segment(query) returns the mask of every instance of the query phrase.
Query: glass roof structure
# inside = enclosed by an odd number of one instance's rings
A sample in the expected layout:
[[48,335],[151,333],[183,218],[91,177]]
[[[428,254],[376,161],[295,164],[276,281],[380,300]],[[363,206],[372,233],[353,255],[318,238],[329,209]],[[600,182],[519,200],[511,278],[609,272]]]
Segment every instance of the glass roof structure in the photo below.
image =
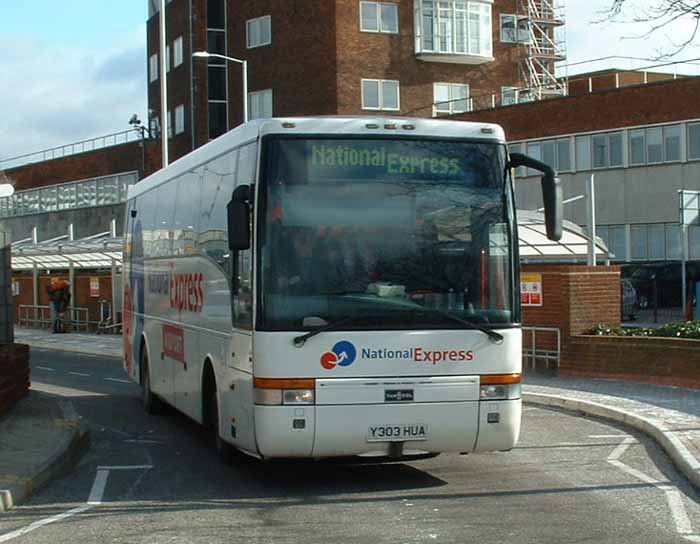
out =
[[[522,262],[585,262],[588,254],[588,237],[584,229],[572,222],[568,221],[563,222],[563,234],[561,240],[557,242],[552,241],[547,238],[544,217],[541,213],[531,211],[517,210],[520,258]],[[595,238],[595,249],[597,258],[605,260],[612,257],[606,245],[600,237]]]
[[[12,270],[33,270],[35,263],[38,269],[53,270],[69,269],[71,264],[77,269],[111,268],[114,262],[120,268],[122,264],[123,237],[113,237],[108,232],[73,241],[66,236],[33,244],[30,239],[12,243]],[[523,262],[567,262],[586,262],[588,238],[584,230],[572,222],[564,221],[563,236],[559,242],[553,242],[546,237],[544,215],[537,212],[518,210],[518,230],[520,242],[520,257]],[[596,241],[596,254],[598,258],[605,260],[612,257],[605,243],[597,236]]]
[[77,240],[68,240],[66,235],[56,239],[35,243],[26,240],[12,243],[12,270],[33,270],[35,263],[37,268],[54,270],[69,269],[71,264],[77,269],[111,268],[114,261],[120,268],[122,264],[123,237],[113,237],[109,232]]

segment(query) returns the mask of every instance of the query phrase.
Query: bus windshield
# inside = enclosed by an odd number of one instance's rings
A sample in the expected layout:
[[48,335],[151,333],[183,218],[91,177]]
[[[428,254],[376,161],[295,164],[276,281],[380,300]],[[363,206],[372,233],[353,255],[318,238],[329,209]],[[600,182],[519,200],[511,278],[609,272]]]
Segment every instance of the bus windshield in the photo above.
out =
[[309,330],[344,319],[342,330],[371,330],[457,329],[461,325],[448,314],[486,326],[508,324],[516,320],[513,282],[514,212],[503,144],[450,140],[388,139],[315,139],[279,138],[266,141],[260,190],[259,223],[260,308],[257,326],[262,330]]

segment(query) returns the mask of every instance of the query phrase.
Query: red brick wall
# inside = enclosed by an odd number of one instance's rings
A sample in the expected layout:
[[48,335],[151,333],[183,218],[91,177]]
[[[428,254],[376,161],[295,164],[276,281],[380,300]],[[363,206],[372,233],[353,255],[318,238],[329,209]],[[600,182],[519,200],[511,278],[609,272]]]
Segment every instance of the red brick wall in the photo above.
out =
[[606,90],[590,94],[553,99],[529,104],[523,104],[453,116],[452,119],[497,123],[504,127],[508,140],[514,140],[547,137],[580,132],[602,130],[630,126],[669,122],[687,119],[700,118],[700,78],[695,77],[645,85]]
[[[414,0],[399,0],[399,35],[359,32],[359,2],[354,0],[338,0],[336,20],[337,36],[337,71],[338,77],[337,114],[349,114],[376,113],[361,110],[361,78],[400,80],[400,114],[408,116],[431,117],[434,98],[433,83],[440,82],[469,84],[471,97],[486,97],[489,104],[491,93],[500,93],[502,86],[518,86],[519,77],[518,64],[524,50],[516,45],[500,43],[500,13],[515,13],[515,0],[497,0],[493,7],[493,54],[495,61],[480,65],[453,64],[441,62],[429,62],[418,60],[415,51]],[[396,115],[390,111],[382,114]]]
[[29,365],[30,355],[29,346],[24,344],[0,345],[0,416],[9,411],[17,402],[28,394],[30,386],[30,369]]
[[21,190],[81,180],[96,177],[132,171],[137,171],[141,170],[142,155],[139,143],[135,141],[106,148],[95,151],[87,152],[10,169],[5,172],[11,179],[16,181],[15,190]]
[[522,266],[522,273],[541,273],[543,282],[543,305],[539,307],[523,306],[523,325],[529,326],[561,328],[563,338],[583,333],[599,323],[606,323],[612,325],[620,325],[620,266],[599,266],[595,267],[562,265],[538,265],[532,264]]
[[606,378],[629,379],[667,385],[700,388],[700,340],[689,340],[670,338],[624,337],[604,337],[583,335],[570,338],[560,365],[560,375],[580,376]]

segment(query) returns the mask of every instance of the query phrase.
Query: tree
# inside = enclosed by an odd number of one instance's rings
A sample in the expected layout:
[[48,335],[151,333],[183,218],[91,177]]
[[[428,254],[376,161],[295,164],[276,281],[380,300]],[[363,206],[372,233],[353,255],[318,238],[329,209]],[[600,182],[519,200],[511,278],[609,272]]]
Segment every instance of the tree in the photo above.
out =
[[641,7],[642,0],[611,0],[611,5],[603,12],[606,20],[622,20],[637,23],[645,23],[651,26],[649,30],[638,38],[645,38],[681,20],[691,20],[691,25],[687,35],[679,36],[680,42],[675,43],[669,39],[674,50],[660,53],[659,58],[670,57],[682,51],[694,42],[699,35],[700,23],[700,0],[656,0],[651,7]]

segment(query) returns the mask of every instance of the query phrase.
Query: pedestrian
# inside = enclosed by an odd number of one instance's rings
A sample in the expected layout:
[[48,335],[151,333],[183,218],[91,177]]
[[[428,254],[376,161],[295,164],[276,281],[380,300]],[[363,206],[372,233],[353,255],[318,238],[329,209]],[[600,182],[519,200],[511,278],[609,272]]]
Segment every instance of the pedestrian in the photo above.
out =
[[51,310],[52,333],[61,333],[66,332],[64,323],[65,317],[65,313],[69,306],[71,297],[69,285],[65,280],[58,278],[53,278],[48,288]]

